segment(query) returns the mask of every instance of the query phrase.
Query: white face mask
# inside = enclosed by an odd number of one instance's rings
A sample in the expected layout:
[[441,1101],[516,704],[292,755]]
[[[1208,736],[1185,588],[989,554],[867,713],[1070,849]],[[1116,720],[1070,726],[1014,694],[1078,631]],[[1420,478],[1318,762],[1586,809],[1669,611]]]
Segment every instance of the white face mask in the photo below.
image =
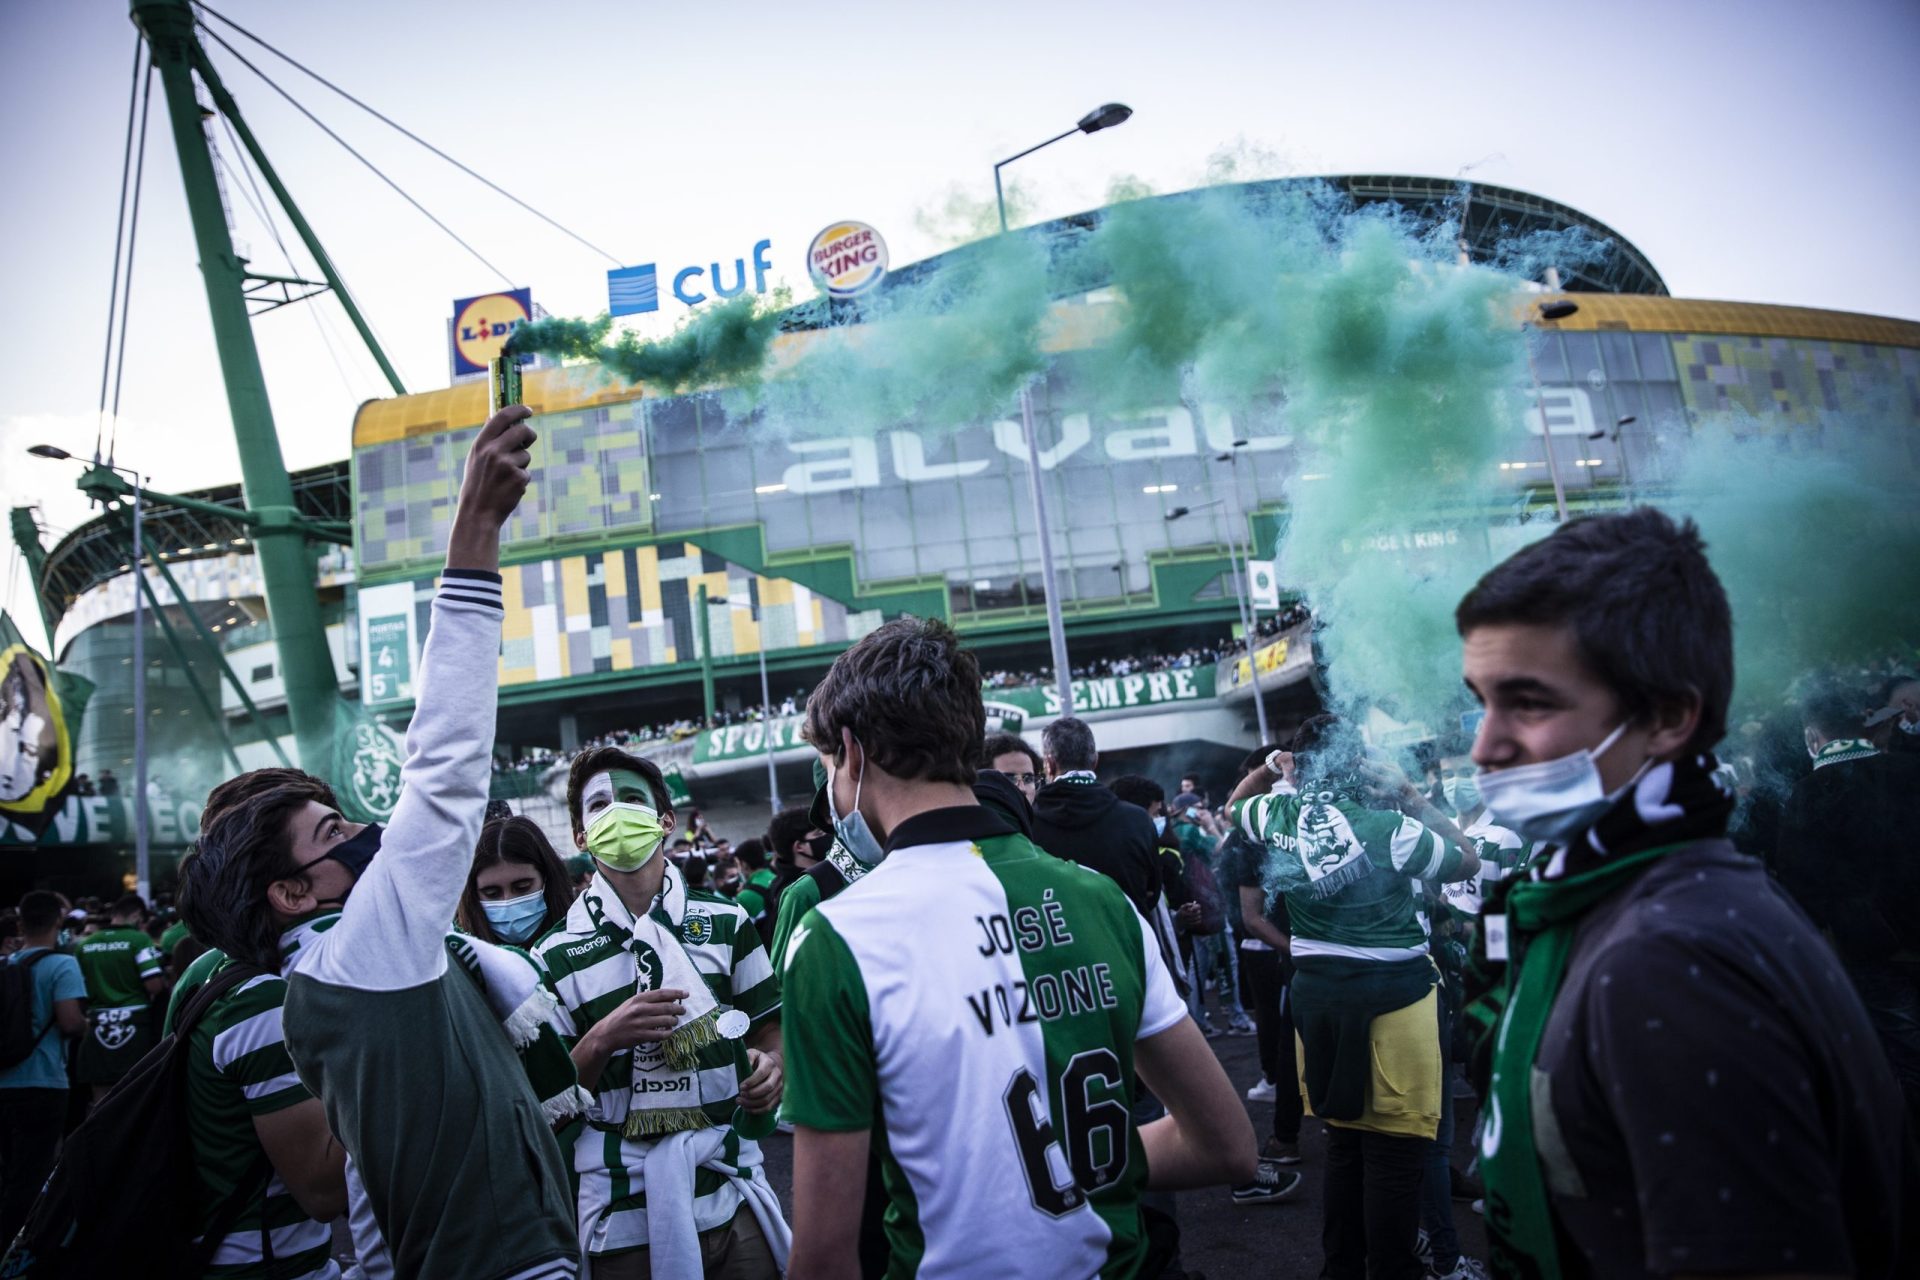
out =
[[1480,796],[1493,822],[1531,841],[1563,845],[1582,833],[1613,803],[1615,796],[1606,792],[1597,762],[1619,739],[1627,726],[1624,721],[1595,748],[1583,749],[1557,759],[1529,765],[1476,773]]
[[827,794],[828,808],[838,842],[861,864],[868,867],[877,866],[886,856],[885,850],[873,833],[859,807],[859,802],[867,764],[863,747],[863,767],[861,776],[856,781],[855,794],[850,812],[844,816],[837,814],[830,777]]

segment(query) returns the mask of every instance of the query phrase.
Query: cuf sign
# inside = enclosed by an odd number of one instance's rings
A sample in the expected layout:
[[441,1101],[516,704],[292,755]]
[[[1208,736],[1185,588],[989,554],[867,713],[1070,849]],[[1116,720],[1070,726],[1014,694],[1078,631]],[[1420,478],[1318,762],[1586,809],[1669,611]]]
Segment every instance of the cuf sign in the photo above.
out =
[[854,297],[876,287],[890,264],[885,242],[875,229],[861,222],[846,221],[832,224],[820,231],[813,240],[808,251],[808,267],[814,281],[833,298]]

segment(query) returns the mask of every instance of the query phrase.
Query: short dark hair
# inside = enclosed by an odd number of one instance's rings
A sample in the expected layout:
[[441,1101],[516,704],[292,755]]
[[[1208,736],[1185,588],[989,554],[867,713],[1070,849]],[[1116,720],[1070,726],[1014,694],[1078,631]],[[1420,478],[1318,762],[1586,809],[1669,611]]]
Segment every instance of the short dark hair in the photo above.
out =
[[1117,777],[1109,784],[1111,789],[1120,800],[1136,805],[1144,810],[1154,803],[1164,803],[1166,794],[1164,788],[1156,782],[1142,775],[1130,774]]
[[541,876],[546,911],[539,933],[564,917],[573,900],[571,875],[539,824],[522,815],[486,821],[478,837],[473,864],[456,911],[456,921],[463,930],[487,942],[500,942],[484,909],[477,882],[479,873],[501,862],[532,866]]
[[1866,733],[1861,699],[1838,687],[1829,686],[1815,690],[1803,700],[1802,715],[1804,723],[1832,740],[1863,737]]
[[297,785],[310,788],[320,803],[337,811],[339,807],[334,791],[325,780],[301,770],[285,767],[268,767],[245,772],[218,785],[207,796],[200,818],[200,826],[204,830],[225,810],[280,786]]
[[129,892],[123,895],[113,903],[109,913],[114,917],[133,916],[145,916],[147,909],[147,904],[138,894]]
[[1085,721],[1073,716],[1060,716],[1043,731],[1043,751],[1063,770],[1093,770],[1097,764],[1097,750],[1093,733]]
[[46,890],[35,890],[23,895],[18,906],[18,918],[22,933],[42,934],[56,927],[68,910],[66,901],[57,893]]
[[986,729],[979,664],[949,626],[939,620],[904,617],[882,625],[839,656],[807,701],[804,736],[819,750],[840,761],[843,729],[851,731],[872,763],[895,778],[972,785],[976,772],[974,761]]
[[982,768],[991,768],[994,760],[1005,754],[1020,753],[1026,755],[1032,764],[1034,773],[1040,772],[1043,764],[1040,754],[1021,736],[1001,731],[987,737],[982,746],[980,763]]
[[313,800],[335,808],[333,792],[323,781],[295,771],[286,771],[282,781],[215,809],[212,822],[203,822],[201,835],[179,868],[178,908],[194,936],[237,959],[266,968],[278,969],[280,929],[265,899],[268,885],[295,874],[287,828],[289,818]]
[[653,762],[613,746],[602,746],[589,749],[575,756],[569,768],[566,794],[571,830],[577,832],[583,831],[582,792],[587,781],[600,773],[616,769],[625,769],[636,773],[646,782],[655,802],[655,809],[663,815],[673,812],[672,800],[661,771]]
[[1242,777],[1260,767],[1264,767],[1266,761],[1274,752],[1288,749],[1286,745],[1278,742],[1274,742],[1261,745],[1243,759],[1240,765],[1240,772]]
[[732,853],[734,857],[742,866],[755,871],[762,869],[767,866],[767,841],[765,837],[753,837],[741,842],[733,848]]
[[1364,745],[1356,732],[1336,715],[1323,712],[1310,717],[1299,725],[1294,733],[1290,748],[1302,773],[1315,779],[1347,772],[1356,767],[1364,751]]
[[792,864],[792,847],[794,843],[804,839],[813,828],[809,807],[793,806],[782,810],[774,815],[770,823],[767,839],[772,848],[772,855],[775,863]]
[[1624,513],[1576,518],[1495,566],[1463,598],[1456,610],[1457,629],[1463,637],[1477,627],[1499,625],[1563,625],[1571,628],[1581,660],[1617,696],[1628,721],[1643,722],[1659,708],[1698,698],[1701,718],[1686,750],[1705,753],[1724,736],[1734,677],[1731,612],[1723,586],[1707,560],[1705,543],[1692,519],[1678,524],[1656,508],[1642,507]]

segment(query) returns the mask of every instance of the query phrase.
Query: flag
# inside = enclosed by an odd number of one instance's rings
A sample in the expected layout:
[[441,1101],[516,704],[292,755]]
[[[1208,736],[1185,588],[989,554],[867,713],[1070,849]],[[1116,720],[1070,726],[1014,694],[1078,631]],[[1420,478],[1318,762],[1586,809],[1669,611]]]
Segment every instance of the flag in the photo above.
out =
[[27,643],[8,615],[0,611],[0,818],[25,829],[37,840],[59,810],[75,775],[73,747],[83,710],[94,689],[90,680],[57,671]]

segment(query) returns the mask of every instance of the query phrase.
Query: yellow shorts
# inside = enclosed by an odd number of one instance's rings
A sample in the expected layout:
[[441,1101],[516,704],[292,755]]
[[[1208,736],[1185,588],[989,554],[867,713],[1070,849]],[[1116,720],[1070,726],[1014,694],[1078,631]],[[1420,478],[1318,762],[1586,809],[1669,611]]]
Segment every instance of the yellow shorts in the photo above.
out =
[[[1441,1115],[1444,1074],[1437,1018],[1437,988],[1417,1002],[1374,1019],[1369,1028],[1371,1077],[1366,1107],[1361,1117],[1353,1121],[1328,1120],[1328,1124],[1398,1136],[1434,1139]],[[1300,1089],[1308,1114],[1313,1114],[1304,1081],[1306,1054],[1296,1031],[1296,1059],[1302,1074]]]

